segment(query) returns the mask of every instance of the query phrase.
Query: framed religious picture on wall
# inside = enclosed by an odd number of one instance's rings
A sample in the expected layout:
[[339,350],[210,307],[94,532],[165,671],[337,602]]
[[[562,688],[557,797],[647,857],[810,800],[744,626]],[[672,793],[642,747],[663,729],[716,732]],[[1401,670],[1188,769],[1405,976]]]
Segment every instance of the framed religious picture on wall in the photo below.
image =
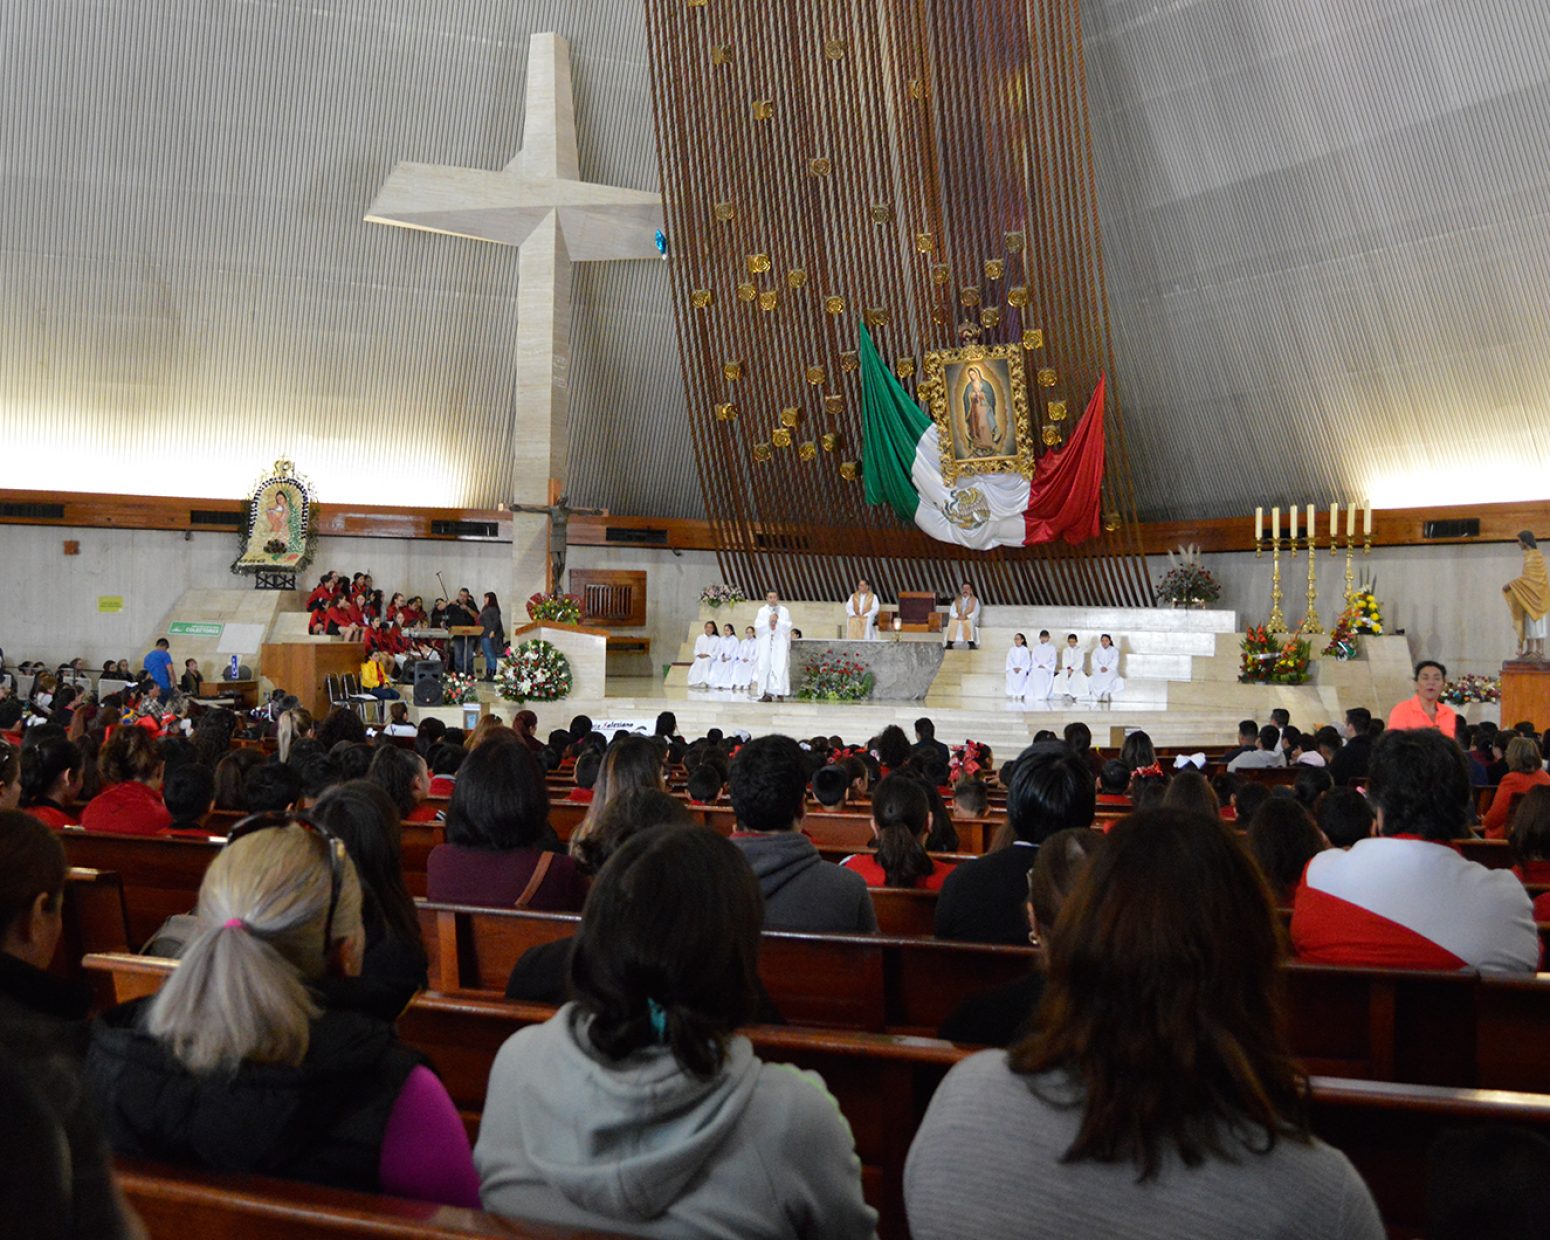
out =
[[298,474],[290,461],[282,459],[258,482],[250,496],[239,557],[232,567],[235,573],[257,573],[270,571],[293,572],[306,567],[310,562],[315,542],[311,488],[307,481]]
[[920,395],[927,400],[938,431],[942,477],[949,487],[966,474],[1017,473],[1030,478],[1035,468],[1036,452],[1030,426],[1021,347],[1017,345],[987,346],[972,345],[959,349],[930,352],[925,355]]

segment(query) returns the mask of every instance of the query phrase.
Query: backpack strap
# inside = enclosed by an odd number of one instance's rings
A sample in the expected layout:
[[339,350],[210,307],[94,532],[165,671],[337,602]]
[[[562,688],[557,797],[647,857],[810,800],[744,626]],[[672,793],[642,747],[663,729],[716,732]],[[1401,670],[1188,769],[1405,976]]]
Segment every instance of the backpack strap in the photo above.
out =
[[555,853],[546,851],[541,854],[527,883],[513,906],[518,909],[526,907],[542,885],[554,859]]

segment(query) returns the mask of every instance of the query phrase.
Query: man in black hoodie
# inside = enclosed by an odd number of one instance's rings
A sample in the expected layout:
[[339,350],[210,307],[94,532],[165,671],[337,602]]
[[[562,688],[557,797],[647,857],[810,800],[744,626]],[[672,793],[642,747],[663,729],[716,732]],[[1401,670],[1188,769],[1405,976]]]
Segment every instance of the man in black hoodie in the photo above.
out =
[[866,884],[858,873],[824,862],[813,842],[800,832],[810,771],[807,758],[797,742],[788,737],[771,735],[748,742],[738,751],[729,768],[729,796],[739,827],[731,839],[742,851],[758,880],[765,900],[765,929],[816,932],[875,932],[878,924]]

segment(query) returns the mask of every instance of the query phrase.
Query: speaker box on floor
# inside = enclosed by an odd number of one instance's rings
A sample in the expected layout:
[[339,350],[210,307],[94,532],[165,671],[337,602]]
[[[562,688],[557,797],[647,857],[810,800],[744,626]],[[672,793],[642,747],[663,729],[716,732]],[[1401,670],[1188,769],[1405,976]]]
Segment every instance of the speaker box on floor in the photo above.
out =
[[439,706],[443,703],[442,666],[441,660],[422,660],[416,663],[414,671],[413,701],[416,706]]

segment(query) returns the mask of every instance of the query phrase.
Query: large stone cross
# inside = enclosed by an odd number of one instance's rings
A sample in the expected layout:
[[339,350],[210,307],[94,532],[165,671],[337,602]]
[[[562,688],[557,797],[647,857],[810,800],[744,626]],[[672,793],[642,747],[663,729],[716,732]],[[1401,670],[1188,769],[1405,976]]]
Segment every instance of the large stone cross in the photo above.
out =
[[[370,222],[518,247],[515,419],[517,453],[513,465],[512,502],[535,506],[549,505],[566,480],[571,262],[658,258],[654,233],[663,226],[661,195],[582,181],[580,177],[568,42],[556,33],[537,33],[530,37],[522,146],[515,158],[499,171],[399,162],[364,217]],[[514,591],[522,598],[548,581],[548,519],[539,513],[513,513]]]

